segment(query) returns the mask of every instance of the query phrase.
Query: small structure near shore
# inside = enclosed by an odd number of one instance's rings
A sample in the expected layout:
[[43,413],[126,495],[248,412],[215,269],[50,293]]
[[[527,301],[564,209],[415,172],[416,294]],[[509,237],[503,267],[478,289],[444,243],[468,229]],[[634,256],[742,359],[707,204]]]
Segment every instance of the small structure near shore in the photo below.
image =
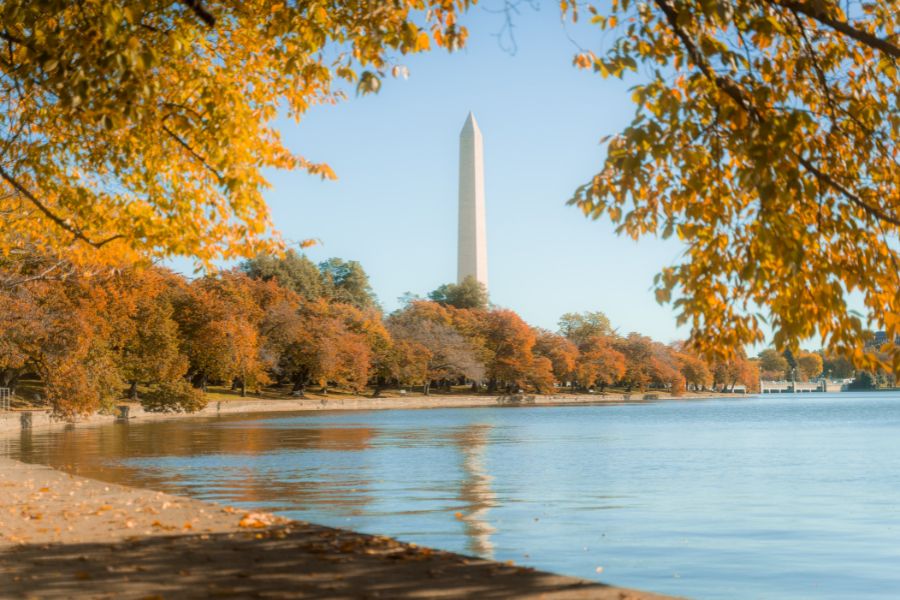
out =
[[777,381],[768,381],[760,380],[760,394],[783,393],[800,393],[823,392],[838,392],[843,391],[847,388],[840,382],[833,382],[822,380],[811,382]]

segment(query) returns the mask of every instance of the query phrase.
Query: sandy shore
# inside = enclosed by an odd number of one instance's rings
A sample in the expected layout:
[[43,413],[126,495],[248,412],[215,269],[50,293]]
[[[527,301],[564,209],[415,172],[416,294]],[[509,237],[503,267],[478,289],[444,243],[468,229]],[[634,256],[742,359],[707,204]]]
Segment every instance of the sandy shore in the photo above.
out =
[[[129,418],[138,422],[151,420],[176,419],[234,414],[346,410],[426,409],[504,406],[549,406],[586,405],[649,400],[648,395],[655,400],[719,398],[724,395],[713,393],[691,393],[676,397],[667,394],[654,392],[650,394],[635,392],[626,396],[620,393],[581,395],[525,395],[520,397],[498,396],[470,396],[456,395],[371,398],[367,397],[339,396],[328,398],[243,399],[213,400],[203,410],[193,413],[151,413],[143,410],[139,404],[129,403]],[[36,431],[61,428],[72,425],[67,422],[54,419],[49,410],[34,410],[32,414],[32,428]],[[0,437],[11,434],[18,434],[21,428],[19,412],[0,413]],[[113,415],[95,414],[77,419],[77,425],[93,425],[110,423],[116,419]]]
[[288,521],[263,513],[248,513],[214,504],[77,477],[45,467],[0,458],[0,598],[131,598],[156,599],[183,598],[527,598],[623,600],[663,600],[664,596],[618,588],[516,566],[401,543],[386,537],[365,535],[296,521]]

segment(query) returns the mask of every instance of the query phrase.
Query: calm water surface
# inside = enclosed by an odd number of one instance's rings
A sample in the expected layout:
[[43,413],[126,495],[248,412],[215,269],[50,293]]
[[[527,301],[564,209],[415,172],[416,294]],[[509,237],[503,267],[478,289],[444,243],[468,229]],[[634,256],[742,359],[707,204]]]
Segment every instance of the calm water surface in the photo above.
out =
[[191,420],[109,426],[27,436],[7,444],[14,458],[70,469],[87,476],[247,507],[260,507],[305,520],[399,537],[404,540],[624,585],[697,598],[900,598],[900,393],[773,396],[754,399],[671,402],[587,407],[548,407],[349,412]]

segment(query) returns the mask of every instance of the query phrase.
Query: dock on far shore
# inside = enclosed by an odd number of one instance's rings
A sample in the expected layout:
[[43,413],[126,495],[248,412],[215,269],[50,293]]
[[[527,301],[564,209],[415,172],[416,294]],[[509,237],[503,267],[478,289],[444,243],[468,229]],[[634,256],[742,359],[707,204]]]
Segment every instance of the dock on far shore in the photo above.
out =
[[822,380],[810,382],[780,381],[770,381],[760,380],[760,394],[783,393],[839,392],[847,390],[847,384],[843,382]]

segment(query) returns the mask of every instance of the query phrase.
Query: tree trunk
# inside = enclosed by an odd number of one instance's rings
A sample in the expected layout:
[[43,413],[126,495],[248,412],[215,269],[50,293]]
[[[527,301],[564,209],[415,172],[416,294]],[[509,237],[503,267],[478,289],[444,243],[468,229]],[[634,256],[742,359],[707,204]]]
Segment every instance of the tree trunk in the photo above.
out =
[[7,368],[2,370],[0,377],[0,387],[4,387],[9,388],[11,394],[15,394],[17,382],[24,369],[20,368]]
[[243,378],[240,381],[240,396],[242,397],[246,397],[246,384]]
[[423,393],[426,397],[430,395],[430,381],[426,381],[423,385]]
[[291,395],[302,398],[306,398],[305,393],[305,389],[307,382],[305,377],[298,373],[293,376],[293,386]]
[[138,400],[137,387],[137,381],[133,381],[130,383],[129,394],[129,398],[134,401]]

